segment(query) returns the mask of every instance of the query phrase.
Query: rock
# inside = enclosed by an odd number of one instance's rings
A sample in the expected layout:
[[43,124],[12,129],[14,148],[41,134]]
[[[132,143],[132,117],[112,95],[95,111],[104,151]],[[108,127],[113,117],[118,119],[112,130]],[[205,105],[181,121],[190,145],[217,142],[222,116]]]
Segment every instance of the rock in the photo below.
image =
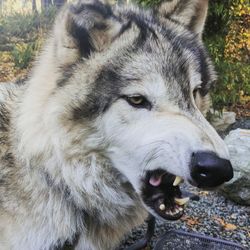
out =
[[230,130],[237,129],[237,128],[246,129],[250,129],[250,117],[246,118],[239,118],[236,120],[236,124],[235,122],[231,127],[230,125]]
[[218,131],[225,131],[228,127],[236,122],[236,114],[233,112],[224,112],[221,114],[217,111],[212,111],[210,115],[211,116],[210,121],[213,127]]
[[242,205],[250,205],[250,129],[237,129],[231,131],[227,137],[226,135],[225,142],[228,147],[230,154],[231,161],[234,169],[234,177],[231,181],[227,183],[222,187],[220,189],[221,193],[226,197]]

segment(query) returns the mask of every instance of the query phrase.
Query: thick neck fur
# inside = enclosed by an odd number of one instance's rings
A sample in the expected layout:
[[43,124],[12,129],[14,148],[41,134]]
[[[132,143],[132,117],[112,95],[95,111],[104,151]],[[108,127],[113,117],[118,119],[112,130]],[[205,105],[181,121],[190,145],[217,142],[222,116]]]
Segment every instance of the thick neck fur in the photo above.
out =
[[[10,175],[14,175],[18,184],[12,191],[6,189],[17,203],[5,208],[7,213],[14,212],[22,218],[19,222],[20,228],[16,228],[20,237],[13,244],[14,249],[48,249],[53,245],[63,244],[67,240],[72,240],[74,236],[86,230],[91,234],[97,234],[98,225],[102,225],[109,230],[113,230],[117,227],[124,227],[125,232],[130,230],[132,225],[136,225],[144,219],[145,215],[140,200],[130,185],[124,181],[118,172],[113,169],[108,159],[100,153],[94,152],[78,155],[78,151],[83,145],[59,145],[62,141],[53,140],[52,136],[42,121],[44,115],[40,114],[40,120],[28,116],[34,112],[34,106],[31,101],[28,109],[22,109],[16,110],[11,122],[12,130],[9,134],[14,147],[7,146],[6,142],[7,153],[13,156],[12,166],[7,166]],[[112,233],[113,241],[118,242],[123,233],[120,229],[119,234]],[[20,94],[18,103],[30,91],[29,87]],[[25,226],[25,233],[22,229],[22,225]],[[122,224],[116,225],[117,220]],[[100,230],[100,235],[105,231]],[[42,242],[36,240],[41,238]],[[68,153],[67,149],[72,149]]]
[[[14,175],[18,186],[6,190],[16,203],[3,209],[11,216],[11,211],[15,214],[19,214],[19,218],[23,218],[19,222],[20,227],[13,229],[18,231],[19,238],[12,239],[13,249],[48,249],[53,245],[63,244],[67,240],[71,240],[76,235],[86,230],[91,234],[98,234],[96,225],[103,225],[109,230],[119,227],[124,227],[125,232],[130,230],[132,225],[136,225],[144,219],[145,215],[140,200],[131,187],[112,166],[108,159],[100,152],[92,151],[96,139],[89,139],[90,147],[81,141],[77,140],[77,132],[73,129],[67,134],[61,134],[61,130],[54,118],[56,110],[51,109],[47,103],[56,85],[57,72],[51,72],[50,64],[54,63],[53,58],[47,55],[51,53],[43,53],[41,60],[47,61],[34,68],[33,76],[21,92],[14,90],[15,100],[9,99],[11,116],[10,129],[6,143],[6,153],[3,157],[8,154],[12,157],[11,166],[6,166],[9,175]],[[118,241],[123,234],[121,229],[118,234],[112,233],[113,237],[117,237],[113,241]],[[116,225],[117,220],[122,224]],[[35,240],[40,238],[42,242]],[[26,229],[25,233],[22,228]]]

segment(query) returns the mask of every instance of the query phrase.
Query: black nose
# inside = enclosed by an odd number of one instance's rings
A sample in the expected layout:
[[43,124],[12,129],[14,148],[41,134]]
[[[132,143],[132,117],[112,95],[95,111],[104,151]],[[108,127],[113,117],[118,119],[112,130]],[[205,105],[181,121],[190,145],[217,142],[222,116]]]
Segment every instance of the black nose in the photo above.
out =
[[215,187],[220,185],[225,182],[228,181],[233,178],[233,170],[230,161],[219,157],[214,153],[212,152],[196,152],[198,153],[193,153],[191,161],[191,176],[196,185],[201,188],[211,187]]

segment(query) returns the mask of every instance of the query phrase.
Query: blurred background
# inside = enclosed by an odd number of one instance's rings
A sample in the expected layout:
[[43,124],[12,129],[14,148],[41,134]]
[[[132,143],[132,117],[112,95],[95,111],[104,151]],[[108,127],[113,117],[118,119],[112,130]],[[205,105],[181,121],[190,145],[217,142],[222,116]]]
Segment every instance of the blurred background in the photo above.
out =
[[[237,117],[250,117],[250,0],[211,0],[205,32],[203,37],[209,52],[215,64],[219,76],[218,83],[212,90],[213,107],[218,111],[226,110],[236,112]],[[57,12],[60,8],[67,0],[0,0],[0,82],[13,81],[25,77],[30,69],[35,58],[41,48],[48,33],[53,23],[54,18]],[[136,0],[145,7],[150,7],[159,3],[159,0]],[[112,4],[118,4],[114,0]]]

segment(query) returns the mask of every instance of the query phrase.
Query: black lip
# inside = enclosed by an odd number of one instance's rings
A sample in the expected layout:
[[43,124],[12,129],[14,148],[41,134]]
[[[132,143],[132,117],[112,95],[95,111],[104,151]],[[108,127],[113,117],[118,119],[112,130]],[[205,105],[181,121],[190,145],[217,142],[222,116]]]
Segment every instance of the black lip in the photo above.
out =
[[[144,180],[143,179],[142,198],[145,204],[158,216],[166,220],[177,220],[184,214],[183,210],[177,213],[173,214],[166,213],[165,211],[161,211],[159,207],[161,203],[165,203],[166,209],[170,211],[176,208],[183,208],[183,206],[179,206],[175,204],[174,198],[181,198],[182,194],[179,186],[172,186],[176,176],[169,173],[162,169],[158,169],[153,171],[148,171]],[[150,185],[149,181],[152,176],[156,177],[158,176],[162,176],[162,180],[160,185],[156,187],[151,185]]]

